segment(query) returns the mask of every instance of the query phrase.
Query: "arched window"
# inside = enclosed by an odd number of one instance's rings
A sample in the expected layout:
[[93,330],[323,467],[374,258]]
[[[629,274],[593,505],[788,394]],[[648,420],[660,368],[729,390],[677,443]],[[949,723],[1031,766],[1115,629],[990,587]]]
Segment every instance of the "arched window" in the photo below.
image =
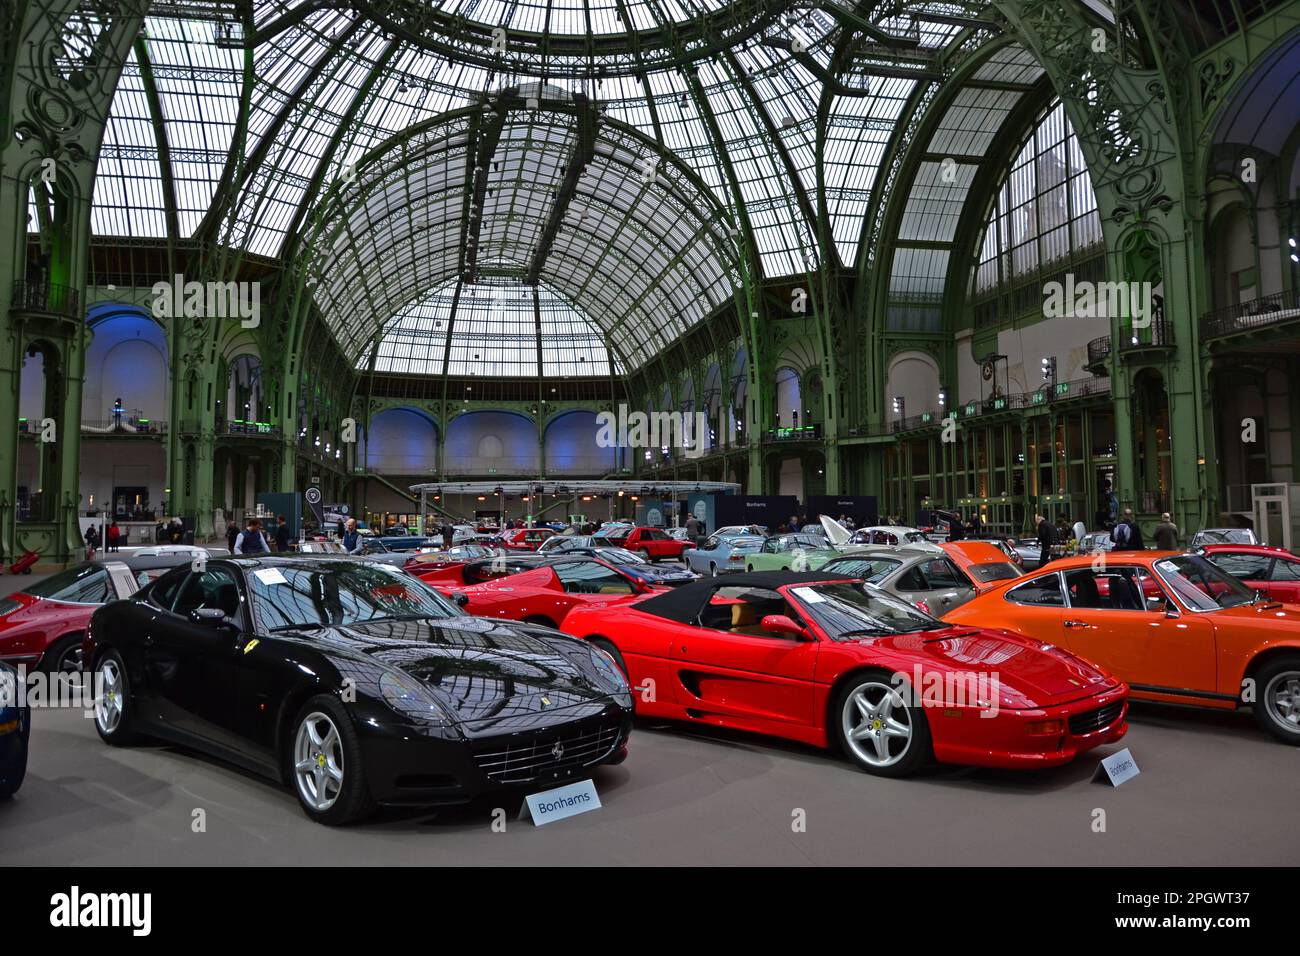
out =
[[999,188],[985,228],[975,279],[975,293],[984,292],[1023,276],[1033,275],[1059,261],[1067,260],[1102,241],[1101,224],[1095,196],[1080,147],[1059,100],[1040,116],[1038,123],[1013,162],[1007,176]]

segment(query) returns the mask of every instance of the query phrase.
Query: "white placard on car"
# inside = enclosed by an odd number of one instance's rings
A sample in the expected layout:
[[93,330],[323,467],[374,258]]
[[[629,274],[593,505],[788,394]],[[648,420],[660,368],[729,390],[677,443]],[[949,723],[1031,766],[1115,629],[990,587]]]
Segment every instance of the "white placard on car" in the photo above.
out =
[[279,568],[273,567],[269,568],[263,568],[255,570],[254,574],[261,583],[268,585],[283,584],[288,584],[287,580]]
[[1102,759],[1093,777],[1093,782],[1100,781],[1107,782],[1115,788],[1140,773],[1136,763],[1127,747],[1113,754]]
[[527,796],[526,802],[535,825],[540,826],[600,808],[601,803],[592,781],[588,779],[582,781],[539,793]]

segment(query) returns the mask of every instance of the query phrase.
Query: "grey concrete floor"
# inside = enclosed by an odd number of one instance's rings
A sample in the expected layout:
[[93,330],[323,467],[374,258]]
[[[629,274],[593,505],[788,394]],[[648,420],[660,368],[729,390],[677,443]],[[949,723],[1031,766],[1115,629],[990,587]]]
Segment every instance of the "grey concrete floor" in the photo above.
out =
[[[120,749],[104,746],[81,711],[39,711],[35,714],[28,779],[16,798],[0,805],[0,865],[271,865],[278,864],[527,865],[550,864],[876,864],[1067,865],[1294,865],[1300,857],[1300,831],[1295,812],[1295,786],[1300,777],[1300,753],[1258,733],[1249,717],[1137,705],[1127,739],[1142,774],[1116,790],[1088,781],[1107,747],[1065,768],[1028,774],[943,767],[899,782],[864,775],[838,755],[766,738],[666,724],[638,723],[627,763],[594,774],[604,808],[541,828],[512,816],[504,833],[492,831],[491,804],[427,814],[383,814],[354,828],[328,829],[309,822],[288,790],[193,752],[159,745]],[[192,832],[195,809],[206,813],[206,832]],[[1096,810],[1105,810],[1105,833],[1093,832]],[[807,822],[803,832],[794,831],[796,815]]]

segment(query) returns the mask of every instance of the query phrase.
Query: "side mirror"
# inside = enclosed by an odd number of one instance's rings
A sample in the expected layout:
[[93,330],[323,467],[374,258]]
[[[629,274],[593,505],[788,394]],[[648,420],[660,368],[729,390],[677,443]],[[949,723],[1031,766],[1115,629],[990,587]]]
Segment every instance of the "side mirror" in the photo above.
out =
[[761,621],[761,627],[765,630],[773,633],[789,635],[804,640],[807,636],[807,631],[788,616],[783,614],[764,615]]
[[217,608],[198,608],[191,611],[189,616],[192,622],[207,627],[219,627],[231,622],[223,610]]
[[1175,619],[1181,616],[1181,613],[1175,605],[1170,601],[1165,604],[1164,612],[1164,616],[1169,619]]
[[470,598],[462,592],[454,593],[453,600],[456,605],[460,607],[464,607],[468,605]]

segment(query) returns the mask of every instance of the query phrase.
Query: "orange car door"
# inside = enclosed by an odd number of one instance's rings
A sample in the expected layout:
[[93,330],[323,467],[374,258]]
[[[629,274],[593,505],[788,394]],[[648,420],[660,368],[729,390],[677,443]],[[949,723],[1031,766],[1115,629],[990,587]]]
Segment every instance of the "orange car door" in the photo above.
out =
[[1069,606],[1063,618],[1063,646],[1130,684],[1137,693],[1187,697],[1216,692],[1216,663],[1214,626],[1206,615],[1178,611],[1177,616],[1166,616],[1168,597],[1144,568],[1107,563],[1104,567],[1079,569],[1065,573]]
[[[1060,643],[1064,610],[1064,601],[1060,576],[1055,570],[1041,574],[1036,574],[1005,592],[1001,597],[995,596],[971,602],[944,619],[957,623],[993,627],[1004,626],[1012,630],[1041,641],[1056,644]],[[989,602],[998,602],[1001,606],[996,608]]]

